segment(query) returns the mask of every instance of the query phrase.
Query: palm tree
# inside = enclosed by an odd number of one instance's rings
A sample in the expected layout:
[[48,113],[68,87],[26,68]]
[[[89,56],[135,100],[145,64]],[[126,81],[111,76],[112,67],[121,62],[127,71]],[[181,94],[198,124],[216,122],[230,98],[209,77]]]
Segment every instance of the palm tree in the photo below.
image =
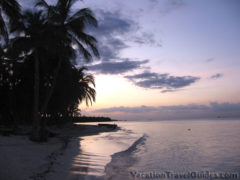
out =
[[15,0],[0,0],[0,41],[2,37],[4,38],[5,42],[8,42],[8,29],[7,24],[6,24],[3,16],[6,15],[9,20],[11,26],[13,26],[17,21],[19,17],[20,19],[20,7],[19,3]]
[[57,47],[54,47],[55,50],[57,50],[57,54],[58,62],[54,71],[53,76],[53,81],[51,87],[43,104],[41,108],[41,112],[46,111],[49,101],[53,93],[56,83],[58,73],[61,67],[62,61],[66,60],[68,61],[76,57],[77,51],[72,47],[76,47],[87,61],[89,61],[92,59],[92,55],[89,51],[90,49],[94,56],[100,56],[96,47],[97,40],[92,36],[84,32],[87,24],[92,26],[97,27],[97,21],[94,17],[91,11],[87,8],[81,9],[72,14],[70,9],[77,0],[60,0],[53,6],[49,5],[45,0],[39,0],[36,5],[43,8],[47,16],[48,24],[52,26],[58,36],[59,34],[58,40],[60,40]]
[[[37,13],[26,12],[21,23],[16,30],[24,33],[24,36],[17,37],[12,42],[12,48],[14,53],[19,55],[23,52],[26,57],[30,55],[34,57],[34,101],[33,112],[34,116],[33,121],[33,130],[32,139],[37,141],[41,140],[41,133],[39,113],[44,113],[47,109],[50,100],[54,91],[57,81],[59,71],[64,61],[70,61],[75,59],[77,55],[77,49],[87,61],[92,60],[92,54],[98,57],[99,55],[96,45],[97,41],[94,37],[84,32],[86,25],[91,25],[97,28],[97,21],[89,9],[80,9],[71,16],[71,7],[77,0],[58,0],[57,4],[53,6],[48,5],[46,1],[42,0],[39,0],[36,5],[41,7],[43,11],[35,12]],[[48,92],[40,108],[39,107],[39,82],[40,80],[39,63],[45,61],[46,66],[48,66],[55,63],[55,68],[51,71],[53,79],[50,87],[47,88]],[[45,125],[44,122],[42,127],[43,129]]]
[[78,108],[79,104],[85,101],[87,106],[88,105],[94,101],[95,101],[96,92],[94,88],[95,86],[94,77],[91,75],[86,74],[84,71],[87,70],[85,67],[79,69],[75,67],[68,62],[64,62],[63,66],[61,67],[56,86],[55,90],[51,99],[49,103],[48,108],[46,113],[53,114],[61,113],[62,114],[72,114],[79,110]]
[[46,25],[46,21],[42,15],[42,11],[36,12],[26,11],[23,15],[21,20],[18,24],[16,31],[21,32],[25,35],[21,36],[18,36],[12,39],[11,39],[9,47],[8,53],[15,58],[18,57],[22,58],[31,56],[27,59],[34,59],[34,77],[33,100],[33,129],[31,138],[34,140],[40,139],[39,134],[40,136],[40,129],[39,106],[39,92],[40,76],[39,67],[40,61],[46,57],[42,56],[48,52],[49,52],[48,47],[46,44],[47,39],[46,34],[47,30]]
[[73,69],[74,75],[72,75],[76,77],[73,83],[73,86],[70,91],[73,97],[74,96],[75,96],[72,102],[70,103],[69,104],[67,109],[68,111],[68,115],[69,113],[72,115],[80,112],[79,109],[79,104],[85,101],[85,102],[87,106],[93,102],[95,102],[96,95],[95,86],[95,80],[93,76],[89,74],[85,74],[85,72],[84,71],[88,69],[85,67],[81,67],[83,68],[77,69],[78,68]]
[[[83,71],[88,69],[85,67],[83,67],[78,70],[79,76],[79,91],[82,93],[79,93],[79,103],[80,103],[85,100],[87,106],[88,106],[90,101],[90,104],[95,101],[96,93],[95,89],[93,87],[96,87],[95,86],[95,80],[93,76],[91,75],[86,75]],[[92,87],[90,86],[94,86]]]

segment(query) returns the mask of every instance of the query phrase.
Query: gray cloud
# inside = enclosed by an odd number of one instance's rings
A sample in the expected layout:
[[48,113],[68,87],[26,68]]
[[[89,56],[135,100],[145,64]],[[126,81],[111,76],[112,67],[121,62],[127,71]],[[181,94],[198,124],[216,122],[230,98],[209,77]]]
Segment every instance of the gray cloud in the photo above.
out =
[[148,60],[139,61],[135,61],[126,59],[125,60],[112,62],[104,62],[97,64],[88,66],[88,69],[92,71],[94,71],[98,73],[105,74],[119,74],[123,73],[137,69],[141,68],[141,65],[145,64],[149,62]]
[[109,35],[115,35],[124,34],[132,30],[137,26],[135,22],[132,20],[125,18],[118,12],[108,12],[100,10],[99,13],[100,18],[99,19],[99,33]]
[[138,24],[134,21],[130,19],[126,18],[118,12],[108,12],[101,10],[97,11],[97,16],[99,20],[99,28],[95,29],[89,29],[91,33],[97,38],[98,42],[98,47],[100,54],[100,63],[96,64],[92,64],[88,65],[89,69],[98,73],[109,74],[118,74],[123,73],[137,69],[141,68],[141,64],[145,64],[149,61],[138,61],[131,59],[120,57],[120,53],[123,49],[130,47],[126,44],[129,42],[133,42],[137,44],[155,44],[157,45],[153,34],[145,32],[140,33],[140,35],[136,35],[136,33],[139,29]]
[[209,105],[197,105],[191,104],[187,105],[165,106],[143,106],[145,105],[134,107],[125,107],[125,106],[106,108],[102,109],[98,109],[92,112],[94,114],[104,114],[116,118],[123,119],[127,118],[130,120],[144,120],[153,119],[151,120],[172,119],[177,119],[200,118],[215,118],[219,117],[228,118],[240,118],[240,103],[221,103],[213,102]]
[[[161,91],[161,93],[176,92],[177,90],[176,89],[166,89]],[[179,89],[178,90],[179,90]]]
[[104,40],[101,42],[107,42],[105,43],[101,43],[98,48],[100,52],[101,60],[104,61],[113,61],[117,59],[120,59],[119,55],[118,57],[120,51],[128,47],[122,40],[114,38],[109,38],[108,40]]
[[222,111],[227,112],[235,111],[240,112],[240,103],[234,103],[236,104],[230,103],[226,103],[228,102],[222,103],[212,102],[210,105],[211,108],[215,111],[220,111],[218,112]]
[[222,75],[224,74],[218,73],[213,75],[209,78],[214,79],[218,79],[224,76]]
[[170,106],[160,106],[156,107],[152,106],[148,106],[142,105],[143,106],[131,107],[124,107],[126,106],[115,107],[100,109],[93,111],[96,112],[100,112],[109,113],[118,112],[135,113],[155,112],[158,111],[181,111],[198,110],[205,110],[209,109],[209,106],[201,105],[188,105]]
[[214,58],[210,58],[205,61],[207,62],[211,62],[215,60]]
[[141,105],[143,106],[133,107],[124,107],[126,106],[115,107],[100,109],[95,110],[94,112],[109,113],[118,112],[133,113],[148,112],[152,112],[157,110],[157,107],[147,106]]
[[155,39],[154,34],[149,32],[141,32],[141,28],[139,27],[138,23],[131,19],[125,17],[118,12],[108,12],[100,10],[98,14],[99,14],[100,18],[99,19],[99,27],[96,31],[97,35],[97,37],[108,39],[114,39],[117,37],[124,42],[126,41],[130,42],[134,42],[138,44],[145,44],[157,46],[160,46],[160,42],[159,44]]
[[100,53],[101,61],[113,61],[118,60],[120,59],[119,54],[122,50],[128,47],[125,40],[124,41],[124,36],[131,32],[135,29],[137,29],[137,24],[133,21],[129,19],[125,18],[118,12],[107,12],[102,10],[98,10],[96,14],[97,14],[99,25],[100,26],[96,29],[90,29],[92,35],[93,33],[94,37],[96,37],[99,43],[98,44],[98,48]]
[[144,32],[139,35],[134,37],[133,38],[133,42],[137,43],[135,44],[144,45],[150,45],[158,47],[161,47],[162,46],[161,43],[157,42],[155,39],[154,35],[151,33]]
[[150,0],[151,3],[157,3],[159,1],[157,0]]
[[160,106],[156,107],[152,106],[145,106],[145,105],[134,107],[126,107],[124,106],[98,109],[93,112],[105,112],[109,113],[114,112],[132,112],[130,113],[147,112],[160,111],[164,110],[169,111],[201,111],[210,110],[216,112],[220,112],[222,111],[227,112],[231,111],[234,112],[238,112],[240,115],[240,103],[226,103],[211,102],[209,106],[205,105],[198,105],[192,104],[186,105],[166,106]]
[[35,6],[36,1],[30,0],[20,0],[18,1],[22,8],[25,9],[29,9]]
[[164,15],[171,13],[171,12],[176,10],[184,6],[185,4],[186,3],[182,0],[167,0],[163,5],[162,3],[162,8],[160,8],[160,12],[163,16]]
[[164,74],[155,73],[151,72],[145,72],[138,74],[129,76],[125,76],[125,78],[129,79],[131,81],[136,85],[144,88],[155,89],[163,89],[163,93],[176,91],[178,89],[183,87],[188,86],[200,79],[199,77],[187,76],[172,76],[166,73]]

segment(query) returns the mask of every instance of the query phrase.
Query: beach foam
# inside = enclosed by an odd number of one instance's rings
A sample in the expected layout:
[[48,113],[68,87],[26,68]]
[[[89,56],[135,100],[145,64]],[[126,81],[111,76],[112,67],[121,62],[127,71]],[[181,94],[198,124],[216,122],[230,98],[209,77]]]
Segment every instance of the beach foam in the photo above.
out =
[[135,153],[137,153],[145,144],[146,139],[147,141],[147,135],[145,134],[142,136],[133,143],[129,148],[124,151],[119,152],[114,154],[111,156],[112,158],[111,162],[105,167],[105,171],[106,175],[105,174],[105,179],[111,180],[112,179],[116,180],[129,179],[130,175],[128,172],[130,172],[129,169],[131,167],[139,160],[135,157]]

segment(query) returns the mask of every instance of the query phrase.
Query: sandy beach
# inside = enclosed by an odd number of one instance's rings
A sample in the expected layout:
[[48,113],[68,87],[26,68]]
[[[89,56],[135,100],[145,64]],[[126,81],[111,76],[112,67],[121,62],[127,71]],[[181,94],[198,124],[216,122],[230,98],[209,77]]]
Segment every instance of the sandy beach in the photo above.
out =
[[81,137],[86,136],[93,135],[97,135],[98,133],[111,131],[113,130],[105,127],[99,127],[95,125],[77,125],[69,124],[62,128],[54,128],[54,131],[59,134],[56,137],[50,138],[48,142],[44,143],[36,143],[29,140],[27,136],[17,136],[13,135],[7,136],[0,136],[0,180],[26,180],[30,179],[37,180],[66,180],[77,179],[82,178],[78,175],[71,174],[72,163],[75,156],[81,153],[80,143]]

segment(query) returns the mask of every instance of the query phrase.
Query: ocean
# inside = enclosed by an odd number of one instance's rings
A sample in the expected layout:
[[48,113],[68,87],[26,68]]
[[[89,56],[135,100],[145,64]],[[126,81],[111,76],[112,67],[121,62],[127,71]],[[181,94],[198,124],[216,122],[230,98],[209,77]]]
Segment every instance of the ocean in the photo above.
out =
[[80,144],[81,152],[74,159],[73,167],[78,167],[78,171],[71,172],[81,175],[81,179],[129,180],[138,179],[240,179],[240,120],[219,120],[181,120],[159,121],[124,121],[114,122],[120,127],[119,131],[102,133],[98,135],[82,137]]

